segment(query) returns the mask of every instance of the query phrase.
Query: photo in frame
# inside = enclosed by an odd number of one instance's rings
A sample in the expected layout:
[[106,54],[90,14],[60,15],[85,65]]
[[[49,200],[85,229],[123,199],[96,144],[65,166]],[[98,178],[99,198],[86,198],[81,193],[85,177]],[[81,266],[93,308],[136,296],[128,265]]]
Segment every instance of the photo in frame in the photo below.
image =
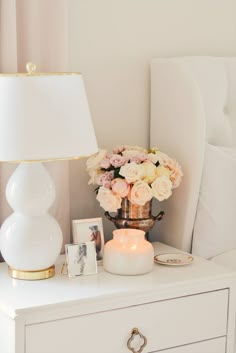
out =
[[91,242],[87,242],[78,244],[65,244],[66,259],[67,269],[69,277],[73,277],[83,275],[89,275],[97,273],[97,263],[96,258],[95,243],[90,241]]
[[92,218],[88,219],[72,220],[73,243],[78,243],[76,244],[92,241],[95,241],[96,257],[98,264],[102,264],[103,255],[104,241],[104,236],[102,218]]

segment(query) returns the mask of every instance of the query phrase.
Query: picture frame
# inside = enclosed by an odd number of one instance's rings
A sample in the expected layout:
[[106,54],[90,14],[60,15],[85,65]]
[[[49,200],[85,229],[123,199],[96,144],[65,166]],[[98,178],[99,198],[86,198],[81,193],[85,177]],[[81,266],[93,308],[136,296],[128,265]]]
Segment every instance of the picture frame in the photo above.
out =
[[92,241],[95,241],[96,257],[98,265],[102,264],[103,257],[104,241],[103,223],[101,217],[97,218],[83,219],[76,220],[72,220],[73,243],[82,243]]
[[82,275],[91,275],[97,273],[97,268],[96,253],[94,240],[89,242],[82,243],[76,244],[66,244],[65,246],[67,273],[69,277],[74,277]]

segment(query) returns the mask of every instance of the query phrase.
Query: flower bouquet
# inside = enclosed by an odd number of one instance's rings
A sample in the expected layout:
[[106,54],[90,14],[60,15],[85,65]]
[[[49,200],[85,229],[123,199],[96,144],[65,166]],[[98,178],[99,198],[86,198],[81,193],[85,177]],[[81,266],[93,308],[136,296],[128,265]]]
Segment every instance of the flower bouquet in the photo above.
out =
[[118,146],[114,148],[111,154],[105,150],[101,150],[95,155],[91,157],[87,160],[87,169],[90,176],[89,184],[93,184],[97,185],[96,191],[97,193],[97,199],[104,210],[110,212],[115,212],[121,208],[122,200],[128,199],[131,204],[139,206],[143,206],[153,198],[162,201],[167,199],[172,195],[172,191],[179,186],[183,175],[181,168],[178,162],[156,148],[146,149],[136,146],[129,146]]
[[[117,228],[134,228],[143,230],[146,234],[147,240],[149,230],[153,227],[156,221],[160,221],[165,213],[162,211],[154,217],[151,212],[152,202],[153,198],[162,201],[169,198],[172,194],[172,190],[179,186],[183,174],[180,165],[174,160],[156,148],[152,148],[148,150],[137,146],[118,146],[112,150],[112,155],[105,150],[100,150],[98,154],[87,159],[87,169],[90,176],[89,184],[96,184],[97,199],[101,207],[106,211],[105,216],[114,223]],[[119,211],[115,217],[111,216],[108,212],[115,212]]]

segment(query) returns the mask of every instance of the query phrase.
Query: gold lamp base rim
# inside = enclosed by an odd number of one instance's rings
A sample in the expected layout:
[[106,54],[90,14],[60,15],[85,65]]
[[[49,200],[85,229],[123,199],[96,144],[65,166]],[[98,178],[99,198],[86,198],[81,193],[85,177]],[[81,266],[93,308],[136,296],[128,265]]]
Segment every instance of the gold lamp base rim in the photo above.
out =
[[52,266],[46,269],[33,271],[19,270],[9,267],[8,269],[8,273],[10,277],[17,279],[24,280],[38,280],[47,279],[53,277],[55,274],[55,267],[53,264]]

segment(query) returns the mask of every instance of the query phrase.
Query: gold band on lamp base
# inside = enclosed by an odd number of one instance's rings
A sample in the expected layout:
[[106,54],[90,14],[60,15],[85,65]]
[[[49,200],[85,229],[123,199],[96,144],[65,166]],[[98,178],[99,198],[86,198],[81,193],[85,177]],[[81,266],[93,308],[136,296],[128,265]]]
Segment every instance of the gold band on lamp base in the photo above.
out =
[[9,276],[16,279],[27,280],[38,280],[47,279],[54,276],[55,274],[55,267],[54,265],[46,269],[35,271],[31,271],[17,270],[10,267],[8,268],[8,272]]

